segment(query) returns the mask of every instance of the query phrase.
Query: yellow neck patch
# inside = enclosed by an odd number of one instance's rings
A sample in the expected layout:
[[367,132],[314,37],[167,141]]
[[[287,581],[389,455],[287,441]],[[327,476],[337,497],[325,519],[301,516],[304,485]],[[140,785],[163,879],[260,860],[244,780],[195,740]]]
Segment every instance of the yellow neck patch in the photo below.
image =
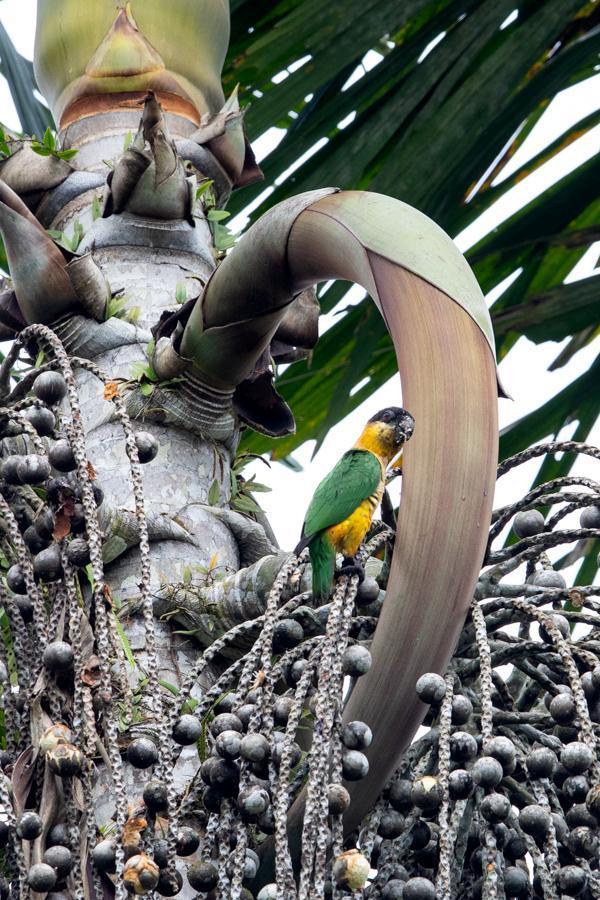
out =
[[358,449],[367,450],[379,457],[385,467],[389,463],[390,459],[398,453],[399,448],[394,439],[395,427],[382,422],[368,422],[354,446]]

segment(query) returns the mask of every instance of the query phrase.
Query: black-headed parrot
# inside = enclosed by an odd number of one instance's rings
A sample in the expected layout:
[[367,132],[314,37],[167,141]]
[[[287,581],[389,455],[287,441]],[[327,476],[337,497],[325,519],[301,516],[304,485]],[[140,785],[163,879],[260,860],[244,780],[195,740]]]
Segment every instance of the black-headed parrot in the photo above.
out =
[[357,571],[355,555],[370,527],[373,515],[381,500],[384,491],[387,465],[401,452],[403,444],[412,436],[415,423],[410,413],[400,407],[387,407],[371,417],[352,449],[346,452],[333,469],[318,485],[306,514],[301,539],[294,552],[298,554],[308,545],[310,554],[314,597],[323,601],[329,596],[334,580],[336,552],[344,555],[344,565],[341,572],[347,574]]

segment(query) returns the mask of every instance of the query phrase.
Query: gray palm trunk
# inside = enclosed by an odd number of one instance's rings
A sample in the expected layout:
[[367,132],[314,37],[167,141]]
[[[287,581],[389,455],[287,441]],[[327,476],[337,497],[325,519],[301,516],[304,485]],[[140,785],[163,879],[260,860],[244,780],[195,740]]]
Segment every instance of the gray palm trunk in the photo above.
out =
[[[228,628],[258,611],[284,554],[266,558],[259,567],[258,587],[244,594],[243,580],[238,605],[227,601],[230,580],[248,561],[255,562],[271,546],[261,527],[233,513],[222,515],[209,505],[209,490],[213,505],[227,511],[230,495],[230,471],[239,438],[239,424],[228,414],[225,428],[215,427],[220,437],[210,438],[210,429],[200,430],[196,409],[184,409],[177,424],[161,424],[160,400],[151,398],[149,414],[134,422],[136,429],[152,432],[160,445],[157,457],[143,468],[143,485],[151,543],[151,588],[156,601],[156,628],[160,679],[178,688],[199,651],[198,643],[208,645]],[[121,318],[99,324],[82,317],[71,317],[56,329],[70,354],[91,360],[112,380],[130,380],[134,363],[148,363],[147,348],[152,338],[151,329],[164,311],[177,309],[174,299],[182,283],[192,292],[207,281],[214,267],[212,235],[206,220],[199,214],[194,227],[184,222],[163,223],[124,214],[116,226],[110,219],[92,219],[91,204],[97,192],[92,190],[59,211],[49,227],[65,232],[76,218],[83,226],[85,235],[79,252],[93,249],[94,258],[114,292],[123,293],[125,311],[136,310],[135,325]],[[102,386],[94,375],[80,370],[77,378],[86,435],[87,450],[105,497],[100,513],[105,532],[106,577],[114,596],[134,610],[139,596],[140,549],[127,545],[136,539],[136,529],[126,511],[134,511],[135,506],[121,426],[116,419],[113,402],[102,399]],[[115,113],[94,119],[94,134],[75,125],[68,130],[69,147],[80,148],[77,165],[90,172],[108,173],[105,160],[120,157],[127,134],[138,129],[139,117],[134,113]],[[126,631],[141,672],[146,669],[144,625],[135,613],[127,621]],[[173,139],[186,138],[192,129],[186,120],[168,116]],[[131,396],[132,414],[140,396],[136,389]],[[176,622],[194,634],[178,635]],[[117,231],[119,244],[111,244]]]
[[[132,693],[153,666],[148,651],[148,632],[140,605],[140,532],[123,430],[112,401],[104,398],[102,381],[76,362],[87,359],[124,392],[135,430],[150,432],[159,443],[158,456],[142,468],[144,508],[150,542],[150,587],[155,609],[154,632],[159,679],[163,686],[163,727],[175,694],[189,673],[201,650],[235,624],[260,615],[269,589],[286,555],[279,551],[262,525],[229,509],[231,468],[239,438],[239,422],[230,409],[230,392],[197,391],[189,404],[168,385],[157,385],[148,401],[132,374],[136,363],[147,364],[151,330],[165,310],[177,311],[182,285],[195,295],[216,267],[211,229],[199,208],[194,221],[155,219],[127,213],[99,219],[95,211],[103,190],[98,186],[109,170],[106,160],[118,160],[129,133],[138,131],[140,113],[126,112],[97,116],[70,127],[60,138],[79,151],[77,173],[89,173],[90,189],[54,201],[55,211],[44,223],[50,229],[72,235],[74,222],[80,223],[85,234],[77,253],[91,251],[113,293],[122,298],[120,317],[99,321],[86,315],[68,314],[50,323],[73,361],[85,435],[86,454],[105,497],[97,513],[102,536],[105,580],[120,611],[126,639],[137,664],[134,669],[127,665]],[[110,827],[121,798],[115,795],[110,770],[98,759],[95,782],[96,822],[101,831]],[[131,811],[138,805],[148,776],[123,761],[123,778]],[[197,752],[183,751],[173,771],[175,789],[181,795],[197,768]],[[203,670],[192,693],[197,696],[207,689],[241,648],[232,645],[227,663],[219,656]],[[192,129],[188,121],[172,115],[168,117],[173,139],[186,138]],[[156,736],[157,722],[151,720],[137,725],[127,721],[127,739],[146,733]],[[141,717],[146,718],[148,698],[142,695]],[[180,896],[193,896],[188,884]]]

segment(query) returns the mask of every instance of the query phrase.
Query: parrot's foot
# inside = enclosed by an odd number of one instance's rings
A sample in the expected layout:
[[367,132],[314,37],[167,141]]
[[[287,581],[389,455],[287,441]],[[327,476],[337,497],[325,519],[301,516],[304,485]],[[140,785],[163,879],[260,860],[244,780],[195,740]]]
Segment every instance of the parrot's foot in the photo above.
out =
[[365,572],[363,566],[358,563],[354,557],[344,557],[341,568],[337,571],[337,577],[347,576],[346,577],[358,576],[359,580],[359,584],[363,582],[365,578]]

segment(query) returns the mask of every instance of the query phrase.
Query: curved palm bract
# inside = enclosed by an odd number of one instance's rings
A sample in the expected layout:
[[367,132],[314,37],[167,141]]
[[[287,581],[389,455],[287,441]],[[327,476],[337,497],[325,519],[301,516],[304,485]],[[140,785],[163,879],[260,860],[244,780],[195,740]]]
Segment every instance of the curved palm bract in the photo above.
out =
[[[377,761],[366,778],[349,786],[353,797],[347,817],[347,828],[353,828],[370,807],[420,723],[426,708],[415,696],[415,681],[424,671],[443,671],[449,662],[470,601],[483,556],[491,512],[497,456],[497,386],[491,327],[485,303],[471,270],[449,237],[424,215],[398,201],[376,194],[347,192],[302,195],[273,209],[246,234],[213,276],[185,329],[181,345],[183,355],[194,358],[202,329],[255,316],[272,317],[274,330],[292,296],[308,285],[337,277],[362,284],[380,309],[395,344],[402,385],[402,405],[414,415],[418,427],[405,451],[403,489],[394,556],[385,602],[373,644],[373,667],[358,683],[345,711],[346,720],[365,720],[375,732],[368,756]],[[292,831],[299,830],[300,812],[292,813]]]

